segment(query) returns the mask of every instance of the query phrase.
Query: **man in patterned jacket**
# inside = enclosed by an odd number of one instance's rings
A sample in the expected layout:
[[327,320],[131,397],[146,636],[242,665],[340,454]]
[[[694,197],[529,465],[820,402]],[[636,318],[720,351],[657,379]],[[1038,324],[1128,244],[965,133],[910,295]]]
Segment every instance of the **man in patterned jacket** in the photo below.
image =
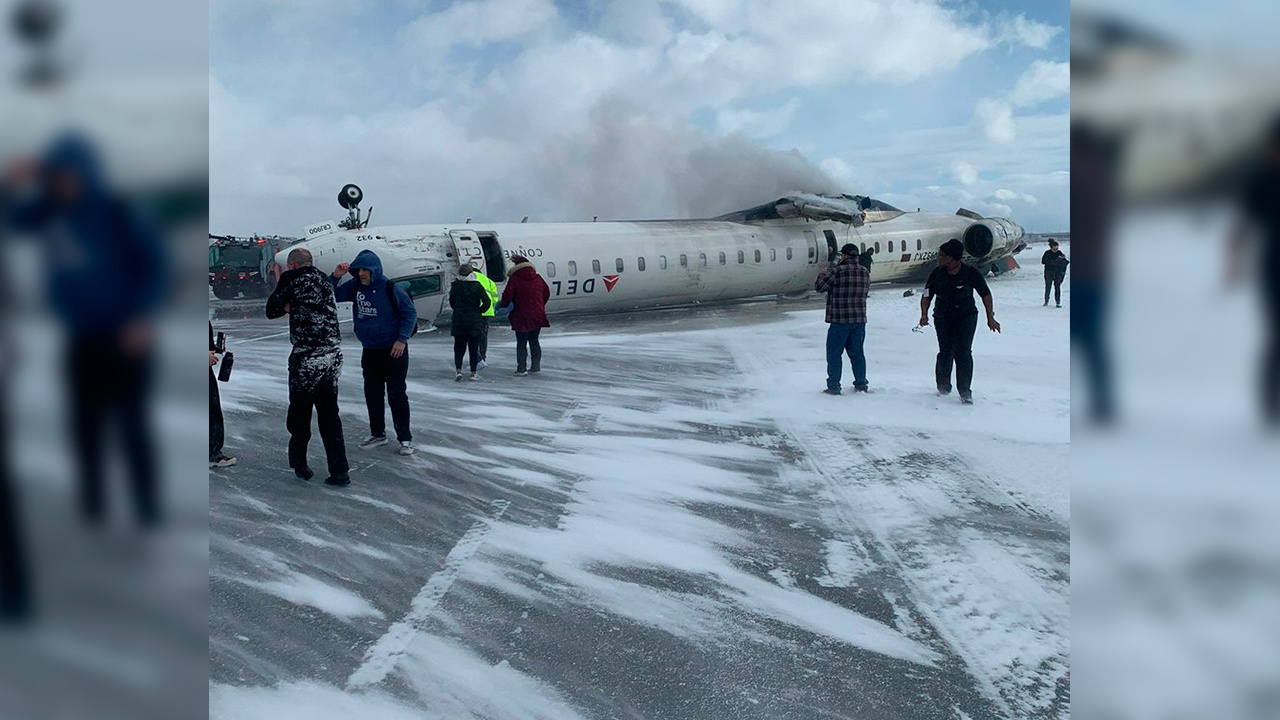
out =
[[853,391],[868,392],[869,384],[866,375],[866,361],[864,350],[867,316],[867,299],[869,292],[870,272],[859,261],[858,247],[850,243],[841,248],[838,264],[822,270],[815,281],[815,291],[827,293],[826,314],[825,319],[829,326],[826,344],[827,366],[827,387],[823,392],[833,395],[841,395],[842,355],[847,353],[851,362],[854,378]]
[[343,358],[341,350],[337,310],[333,289],[325,274],[313,266],[310,252],[299,247],[288,254],[286,269],[266,304],[266,316],[272,319],[289,314],[290,338],[293,348],[289,358],[289,402],[287,425],[290,436],[288,452],[290,465],[301,479],[310,479],[314,474],[307,463],[307,449],[311,435],[311,413],[315,407],[320,434],[327,458],[329,476],[325,481],[327,485],[349,485],[349,471],[338,404],[338,384]]

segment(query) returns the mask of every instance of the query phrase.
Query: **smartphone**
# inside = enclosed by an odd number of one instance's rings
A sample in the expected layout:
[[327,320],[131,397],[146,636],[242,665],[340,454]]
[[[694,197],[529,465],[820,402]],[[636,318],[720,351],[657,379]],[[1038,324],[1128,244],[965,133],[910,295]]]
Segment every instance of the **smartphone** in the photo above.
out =
[[216,334],[215,347],[215,351],[221,353],[226,351],[225,335],[224,332],[219,332]]
[[218,380],[222,382],[228,382],[231,375],[234,359],[234,353],[230,352],[225,352],[221,360]]

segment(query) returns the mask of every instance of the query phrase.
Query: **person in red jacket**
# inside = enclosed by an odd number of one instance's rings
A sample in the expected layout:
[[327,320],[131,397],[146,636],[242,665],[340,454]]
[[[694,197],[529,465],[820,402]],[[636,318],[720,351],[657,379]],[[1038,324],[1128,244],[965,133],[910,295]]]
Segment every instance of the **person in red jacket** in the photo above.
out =
[[539,334],[542,328],[550,326],[545,309],[550,293],[550,287],[523,255],[513,254],[510,258],[511,265],[506,286],[502,295],[500,306],[513,306],[509,316],[510,324],[517,337],[517,377],[540,372],[541,353]]

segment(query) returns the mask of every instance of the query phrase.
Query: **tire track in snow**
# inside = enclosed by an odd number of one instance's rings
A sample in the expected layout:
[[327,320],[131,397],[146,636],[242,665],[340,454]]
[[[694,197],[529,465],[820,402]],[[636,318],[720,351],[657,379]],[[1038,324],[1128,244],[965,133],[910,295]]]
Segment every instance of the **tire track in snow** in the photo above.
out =
[[490,517],[476,521],[447,555],[442,569],[432,575],[412,601],[409,612],[389,629],[367,652],[359,668],[352,673],[347,683],[347,689],[359,689],[379,683],[394,669],[417,633],[423,629],[461,572],[463,564],[476,553],[494,523],[502,517],[510,503],[505,500],[494,500],[490,505]]

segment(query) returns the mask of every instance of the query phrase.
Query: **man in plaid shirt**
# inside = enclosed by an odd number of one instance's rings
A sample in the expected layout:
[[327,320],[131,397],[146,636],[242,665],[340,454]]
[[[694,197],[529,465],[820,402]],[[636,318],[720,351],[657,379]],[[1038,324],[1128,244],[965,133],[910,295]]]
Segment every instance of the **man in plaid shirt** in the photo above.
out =
[[851,362],[855,381],[853,386],[854,392],[867,392],[866,363],[864,352],[870,273],[858,260],[858,248],[851,243],[841,247],[839,263],[833,268],[823,268],[815,282],[815,291],[827,293],[826,320],[829,325],[826,344],[827,366],[827,386],[825,394],[841,395],[842,353],[847,353]]

